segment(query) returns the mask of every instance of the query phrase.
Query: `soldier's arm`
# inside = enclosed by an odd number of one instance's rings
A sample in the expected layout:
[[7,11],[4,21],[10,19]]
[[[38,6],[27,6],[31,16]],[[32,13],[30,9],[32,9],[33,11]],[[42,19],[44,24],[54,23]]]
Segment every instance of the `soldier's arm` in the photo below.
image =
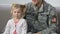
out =
[[46,34],[51,32],[55,32],[56,34],[55,30],[56,32],[58,22],[58,18],[56,13],[56,9],[52,7],[50,7],[50,11],[49,18],[48,24],[49,22],[49,27],[48,28],[41,31],[42,33],[45,32]]
[[57,14],[56,9],[52,7],[51,10],[50,17],[49,18],[50,22],[49,20],[50,24],[51,31],[53,28],[54,30],[57,28],[58,22],[58,18]]

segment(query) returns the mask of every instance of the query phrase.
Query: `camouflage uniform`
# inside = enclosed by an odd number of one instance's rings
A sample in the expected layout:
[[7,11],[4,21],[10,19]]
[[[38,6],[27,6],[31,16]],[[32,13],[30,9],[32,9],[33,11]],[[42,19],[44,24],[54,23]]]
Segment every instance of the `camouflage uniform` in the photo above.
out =
[[37,32],[41,32],[43,34],[57,34],[56,32],[57,26],[56,28],[57,24],[57,23],[58,22],[54,23],[50,20],[52,20],[52,18],[56,17],[57,19],[56,15],[57,17],[55,10],[56,9],[49,4],[44,1],[41,7],[39,8],[33,5],[32,3],[29,3],[25,6],[27,6],[27,10],[26,15],[25,17],[28,23],[28,32],[36,33]]

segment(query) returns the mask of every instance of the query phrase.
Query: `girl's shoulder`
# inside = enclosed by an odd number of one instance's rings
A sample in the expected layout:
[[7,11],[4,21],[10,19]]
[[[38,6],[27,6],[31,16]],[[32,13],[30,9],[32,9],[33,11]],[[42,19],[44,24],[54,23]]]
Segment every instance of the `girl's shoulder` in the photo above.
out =
[[9,19],[8,22],[14,21],[13,20],[13,19]]
[[21,18],[21,20],[25,20],[27,19]]
[[12,19],[10,19],[7,21],[7,25],[10,25],[12,21]]
[[13,19],[10,19],[6,22],[9,24],[11,24],[13,21]]
[[27,22],[26,19],[21,19],[21,23],[24,25],[28,23]]
[[27,20],[23,18],[19,20],[26,22],[25,21]]

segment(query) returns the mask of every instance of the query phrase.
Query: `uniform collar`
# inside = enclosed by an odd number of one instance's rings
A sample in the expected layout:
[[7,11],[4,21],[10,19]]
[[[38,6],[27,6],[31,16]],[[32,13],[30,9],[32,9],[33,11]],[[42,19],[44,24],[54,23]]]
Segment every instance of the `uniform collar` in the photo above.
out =
[[[43,3],[40,8],[35,6],[35,5],[32,4],[32,6],[34,9],[35,10],[40,11],[38,12],[43,12]],[[39,9],[38,10],[38,8],[39,8]]]

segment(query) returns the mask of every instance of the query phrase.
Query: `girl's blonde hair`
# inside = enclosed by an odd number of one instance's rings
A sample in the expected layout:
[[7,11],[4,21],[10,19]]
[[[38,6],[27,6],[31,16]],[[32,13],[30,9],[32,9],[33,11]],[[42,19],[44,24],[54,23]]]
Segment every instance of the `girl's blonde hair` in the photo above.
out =
[[12,4],[11,9],[11,13],[12,13],[14,8],[20,8],[22,15],[23,18],[25,15],[26,10],[26,6],[24,5],[16,4]]

